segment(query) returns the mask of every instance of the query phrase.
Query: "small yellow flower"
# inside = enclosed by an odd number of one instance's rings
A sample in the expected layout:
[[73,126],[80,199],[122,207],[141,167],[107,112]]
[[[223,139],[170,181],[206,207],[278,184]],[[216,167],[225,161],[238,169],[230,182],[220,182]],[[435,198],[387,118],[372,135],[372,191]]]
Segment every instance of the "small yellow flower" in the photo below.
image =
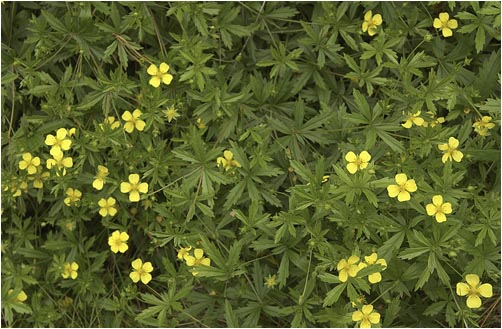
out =
[[112,131],[113,130],[114,130],[120,126],[120,122],[113,116],[108,116],[104,118],[104,123],[99,124],[99,127],[103,130],[105,129],[105,125],[110,127]]
[[98,170],[92,185],[96,190],[102,190],[104,183],[106,175],[107,176],[109,172],[107,168],[103,166],[99,165],[98,166]]
[[143,131],[145,127],[146,123],[143,120],[139,119],[142,114],[142,113],[139,109],[135,109],[131,115],[130,111],[125,111],[122,115],[122,119],[127,122],[124,125],[124,129],[127,133],[131,133],[133,132],[135,128],[139,131]]
[[196,121],[197,124],[199,129],[203,129],[207,127],[206,126],[204,122],[203,123],[201,118],[198,118]]
[[98,204],[100,207],[99,213],[102,217],[106,217],[108,215],[112,217],[117,213],[117,209],[115,207],[116,201],[113,197],[109,197],[108,199],[101,198],[98,202]]
[[46,165],[47,169],[51,169],[52,167],[56,166],[58,170],[63,170],[62,172],[63,176],[66,175],[66,168],[70,168],[73,167],[73,161],[71,157],[69,157],[63,158],[63,154],[64,153],[60,152],[59,153],[53,154],[53,159],[48,159],[46,163]]
[[[377,253],[373,252],[370,256],[365,256],[365,262],[362,262],[358,265],[359,269],[363,269],[369,265],[378,264],[382,265],[384,269],[382,270],[385,270],[387,266],[385,259],[378,259]],[[380,282],[382,279],[381,273],[379,272],[375,272],[373,273],[368,275],[368,281],[373,284]]]
[[161,63],[159,67],[153,64],[150,65],[147,70],[147,73],[153,77],[149,80],[149,84],[156,88],[157,88],[161,85],[160,84],[161,80],[164,84],[169,85],[174,77],[172,75],[167,73],[169,69],[169,65],[165,63]]
[[427,204],[426,207],[427,214],[430,216],[435,216],[436,221],[439,223],[444,222],[447,220],[445,214],[451,214],[452,210],[451,203],[447,202],[443,204],[443,197],[440,195],[435,195],[432,199],[432,204]]
[[452,161],[452,159],[457,162],[461,162],[461,161],[463,157],[463,153],[457,149],[459,145],[459,141],[455,138],[454,137],[450,137],[448,141],[448,143],[438,145],[439,150],[444,151],[444,153],[442,157],[442,162],[445,163],[449,160]]
[[[18,295],[14,297],[12,301],[16,303],[22,303],[27,300],[28,296],[26,294],[22,289]],[[9,289],[7,293],[8,296],[11,295],[14,290],[13,289]]]
[[117,230],[113,232],[111,236],[109,236],[108,243],[112,252],[115,253],[125,253],[128,249],[127,240],[128,242],[129,236],[126,232],[122,232],[118,230]]
[[130,174],[128,178],[130,182],[122,182],[120,186],[120,191],[123,193],[129,193],[129,200],[132,202],[138,202],[140,199],[140,193],[147,193],[148,191],[148,183],[140,183],[140,176],[137,174]]
[[418,111],[414,114],[413,114],[409,112],[408,113],[407,117],[404,123],[400,124],[404,127],[408,129],[412,127],[412,124],[415,124],[417,126],[422,126],[424,123],[424,119],[420,117],[421,111]]
[[343,259],[339,261],[337,265],[337,269],[339,273],[339,279],[342,283],[347,281],[349,276],[354,278],[359,270],[357,263],[359,262],[359,257],[354,255],[352,255],[347,259]]
[[56,131],[56,136],[54,136],[50,134],[46,136],[45,143],[46,145],[51,146],[50,154],[53,156],[62,152],[63,151],[69,150],[71,146],[71,140],[66,138],[67,134],[68,136],[68,132],[65,128],[61,128]]
[[225,172],[229,170],[233,167],[241,167],[241,164],[237,161],[233,159],[233,154],[231,151],[227,150],[225,151],[224,152],[224,157],[218,157],[217,160],[217,164],[218,168],[221,164],[225,169]]
[[42,168],[41,167],[37,167],[37,171],[33,176],[29,176],[28,179],[33,181],[33,187],[38,189],[43,188],[43,181],[50,177],[50,173],[48,172],[42,172]]
[[146,262],[143,264],[142,260],[139,258],[131,262],[133,270],[130,274],[129,276],[134,283],[137,283],[140,279],[143,284],[148,284],[152,279],[152,275],[149,273],[153,271],[153,267],[151,263],[152,262]]
[[466,304],[469,308],[479,308],[481,305],[481,300],[479,296],[487,298],[492,297],[493,294],[492,289],[492,285],[487,283],[480,285],[480,280],[478,275],[474,274],[467,274],[465,278],[467,283],[461,282],[457,283],[456,290],[457,295],[462,296],[468,296]]
[[371,328],[371,324],[376,324],[380,322],[380,314],[376,312],[373,312],[373,306],[371,305],[364,305],[361,309],[354,312],[353,311],[352,317],[352,321],[356,322],[361,321],[360,326],[360,328]]
[[[203,249],[196,248],[195,250],[194,248],[194,256],[188,255],[184,258],[188,266],[195,266],[199,265],[210,266],[210,264],[211,260],[209,258],[205,257],[204,258],[204,254]],[[192,271],[192,275],[195,276],[199,273],[195,271]]]
[[368,32],[368,35],[372,36],[376,34],[378,29],[377,26],[381,25],[383,21],[381,15],[377,14],[373,16],[371,10],[367,11],[364,16],[364,21],[362,24],[362,32]]
[[266,277],[265,280],[265,286],[268,288],[272,288],[279,283],[277,281],[277,277],[274,273],[274,275],[268,275],[267,279]]
[[490,122],[493,118],[489,116],[483,116],[482,118],[473,123],[472,127],[473,127],[476,133],[483,137],[488,136],[490,135],[489,130],[495,127],[495,123]]
[[368,165],[369,161],[371,160],[371,156],[367,151],[363,151],[358,155],[357,156],[354,152],[350,151],[345,156],[346,161],[349,162],[346,166],[349,173],[354,174],[356,173],[358,169],[361,170],[365,169]]
[[389,197],[397,197],[399,202],[410,201],[411,197],[409,192],[414,192],[418,189],[414,179],[408,180],[406,175],[402,173],[395,175],[395,180],[398,185],[388,185],[387,189]]
[[64,265],[64,269],[62,275],[63,278],[66,279],[71,277],[73,280],[77,278],[78,274],[77,269],[78,271],[79,265],[75,262],[70,263],[65,263]]
[[64,199],[64,203],[68,206],[71,206],[71,204],[76,204],[80,199],[82,195],[81,191],[77,190],[79,189],[68,188],[66,191],[66,193],[67,197]]
[[444,37],[451,37],[453,34],[452,29],[456,29],[458,26],[457,20],[453,19],[449,20],[449,14],[446,12],[444,12],[439,14],[439,18],[435,18],[433,23],[433,27],[441,30]]
[[37,167],[40,166],[40,158],[38,157],[32,157],[31,153],[26,153],[22,154],[22,160],[20,161],[18,165],[20,170],[27,170],[28,174],[31,175],[35,174],[37,171]]
[[177,258],[180,260],[184,260],[189,255],[189,251],[193,248],[190,246],[188,247],[183,247],[178,250]]

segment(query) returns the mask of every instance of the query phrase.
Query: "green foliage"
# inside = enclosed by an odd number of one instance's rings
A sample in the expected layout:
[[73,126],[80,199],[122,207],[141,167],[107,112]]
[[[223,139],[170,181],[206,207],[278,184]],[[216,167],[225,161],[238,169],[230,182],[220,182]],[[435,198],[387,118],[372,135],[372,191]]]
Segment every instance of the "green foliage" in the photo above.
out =
[[[500,2],[289,2],[8,2],[2,3],[2,118],[2,259],[2,324],[9,327],[332,327],[361,326],[351,316],[367,304],[382,317],[375,327],[499,326],[500,280]],[[456,285],[472,273],[493,287],[493,296],[482,296],[481,308],[469,308]],[[459,24],[448,38],[433,22],[445,12]],[[370,10],[384,19],[372,36],[362,30],[365,15]],[[111,249],[113,231],[127,232],[127,251],[114,253]],[[132,262],[139,258],[154,271],[133,270]],[[403,173],[416,184],[416,191],[409,180],[403,191],[396,175]],[[134,284],[130,272],[140,271],[141,280]],[[453,159],[443,163],[443,152],[449,152]],[[442,205],[432,203],[436,195],[442,195]],[[447,220],[440,222],[437,211],[445,213]],[[409,193],[410,201],[401,201],[402,193]],[[450,137],[458,139],[458,147],[451,146]]]

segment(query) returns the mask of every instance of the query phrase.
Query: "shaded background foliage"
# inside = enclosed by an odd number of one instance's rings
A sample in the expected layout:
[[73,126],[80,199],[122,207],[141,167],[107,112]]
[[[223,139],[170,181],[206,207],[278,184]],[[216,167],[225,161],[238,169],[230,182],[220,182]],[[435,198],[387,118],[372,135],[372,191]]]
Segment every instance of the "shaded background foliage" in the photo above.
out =
[[[382,326],[496,326],[500,324],[500,3],[496,2],[305,2],[5,2],[1,7],[2,28],[2,320],[8,326],[246,326],[351,326],[352,303],[362,298],[382,314]],[[74,164],[66,176],[51,176],[40,190],[30,186],[19,196],[13,196],[26,175],[17,168],[23,152],[40,156],[43,162],[50,157],[44,138],[61,127],[78,129],[70,151]],[[344,287],[335,276],[338,261],[353,254],[363,256],[375,251],[388,262],[381,282],[371,286],[360,276]],[[465,301],[453,293],[465,273],[475,273],[494,286],[494,297],[485,301],[480,313],[465,309]],[[107,115],[120,118],[123,111],[142,110],[146,131],[130,134],[98,127]],[[406,204],[389,198],[385,188],[399,171],[415,178],[419,189]],[[178,247],[201,246],[212,261],[211,268],[201,268],[195,278],[176,256]],[[148,196],[136,205],[119,192],[119,185],[133,171],[150,185]],[[440,226],[423,209],[434,194],[442,194],[453,205],[454,213]],[[129,280],[130,262],[138,256],[154,264],[153,281],[147,286],[135,285]],[[346,173],[344,154],[368,150],[373,157],[369,169],[352,176]],[[437,146],[452,136],[456,137],[465,156],[463,162],[443,165]],[[167,62],[174,81],[157,89],[148,85],[147,66]],[[129,253],[118,256],[109,252],[107,238],[114,229],[129,232]],[[460,22],[452,37],[444,39],[431,23],[443,11]],[[365,11],[382,14],[383,24],[374,38],[360,31]],[[105,195],[116,197],[120,211],[115,217],[102,219],[96,202]],[[91,186],[97,165],[106,165],[111,174],[103,192],[97,193]],[[228,148],[242,167],[226,172],[216,166],[216,159]],[[479,136],[471,126],[485,114],[498,124],[488,137]],[[78,280],[61,280],[62,263],[76,259],[80,265]],[[409,113],[421,112],[429,126],[406,129],[400,125]],[[79,207],[66,207],[63,202],[67,187],[77,188],[84,193]],[[24,290],[29,298],[24,304],[7,301],[8,289]],[[162,111],[173,105],[181,116],[169,123]],[[277,286],[268,289],[263,281],[276,274]],[[431,127],[437,117],[445,117],[445,123]]]

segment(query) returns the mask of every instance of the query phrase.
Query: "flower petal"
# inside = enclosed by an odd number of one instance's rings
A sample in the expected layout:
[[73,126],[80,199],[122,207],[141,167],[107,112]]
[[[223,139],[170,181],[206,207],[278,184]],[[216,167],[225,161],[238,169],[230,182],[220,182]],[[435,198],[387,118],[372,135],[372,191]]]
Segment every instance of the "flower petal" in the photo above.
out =
[[352,313],[352,321],[357,321],[355,322],[362,320],[363,318],[363,313],[360,311],[358,310]]
[[140,178],[139,174],[130,174],[128,177],[130,183],[133,184],[138,184],[138,183],[140,179]]
[[153,267],[151,262],[145,262],[142,267],[143,271],[147,272],[151,272],[153,271]]
[[400,191],[397,198],[399,199],[397,200],[401,202],[408,201],[411,199],[411,195],[406,191]]
[[478,291],[480,295],[486,298],[489,298],[493,296],[492,285],[487,283],[483,284],[478,287]]
[[464,296],[468,294],[470,290],[470,289],[469,285],[463,282],[458,282],[456,286],[456,291],[457,295],[462,296]]
[[123,116],[121,116],[123,120],[127,121],[131,121],[133,118],[132,114],[128,111],[126,111],[121,115]]
[[436,206],[435,206],[432,204],[427,204],[426,207],[427,215],[432,216],[434,216],[436,214],[437,210]]
[[131,263],[133,269],[138,271],[141,270],[143,263],[141,259],[139,258],[135,260]]
[[387,188],[388,193],[389,197],[394,197],[398,196],[398,195],[400,191],[400,187],[397,185],[389,185]]
[[377,25],[381,25],[383,21],[381,14],[377,14],[373,16],[372,21],[373,24],[379,26]]
[[136,283],[140,280],[140,276],[138,272],[134,271],[130,273],[129,276],[134,283]]
[[356,163],[352,162],[351,162],[347,164],[346,167],[350,174],[355,174],[357,171],[358,167]]
[[439,223],[445,222],[447,220],[445,214],[443,213],[437,213],[435,216],[436,221]]
[[197,248],[195,249],[194,250],[194,255],[196,259],[201,259],[203,256],[203,249]]
[[136,191],[131,191],[129,195],[129,200],[132,202],[137,202],[141,199],[140,198],[139,192],[135,190]]
[[156,65],[152,64],[148,67],[147,72],[148,74],[153,76],[157,74],[158,73],[158,69]]
[[146,123],[142,120],[137,120],[135,126],[138,131],[143,131],[146,125]]
[[469,296],[466,303],[469,308],[479,308],[481,305],[481,300],[479,296],[477,295],[469,295]]
[[445,38],[447,37],[451,37],[453,35],[452,30],[446,27],[447,28],[443,28],[442,31],[442,33]]
[[148,185],[149,187],[148,183],[144,182],[138,185],[138,191],[142,193],[147,193],[148,191]]
[[442,205],[443,203],[443,197],[440,195],[435,195],[434,197],[433,195],[432,201],[434,205],[438,207]]
[[475,274],[467,274],[465,278],[467,283],[468,284],[472,287],[476,287],[479,283],[479,276]]
[[155,76],[153,77],[149,80],[149,84],[156,88],[158,88],[160,85],[161,79],[159,77]]
[[170,68],[169,65],[163,62],[163,63],[160,64],[159,68],[160,72],[164,74],[168,72],[169,68]]
[[451,29],[456,29],[458,27],[458,23],[457,20],[453,19],[452,19],[448,21],[447,26]]
[[401,173],[395,176],[396,183],[401,186],[406,184],[407,180],[408,180],[406,174],[402,173]]
[[371,255],[367,256],[364,257],[367,264],[368,263],[370,265],[375,263],[377,261],[378,257],[376,252],[373,252]]
[[449,144],[450,148],[455,149],[459,146],[459,142],[456,138],[452,137],[450,137],[448,141],[448,146]]
[[348,279],[348,275],[347,271],[343,270],[339,272],[339,280],[342,282],[346,282]]
[[363,151],[359,154],[359,159],[360,157],[361,161],[365,162],[369,162],[371,160],[371,156],[367,151]]
[[442,205],[442,212],[446,214],[451,214],[452,212],[452,208],[451,203],[447,202]]
[[141,275],[141,280],[143,284],[148,284],[152,279],[152,278],[151,274],[147,273],[145,273]]
[[364,18],[364,20],[369,22],[370,20],[371,22],[372,16],[372,10],[369,10],[369,11],[365,13]]
[[380,314],[376,312],[374,312],[369,315],[368,320],[373,324],[375,324],[379,323],[380,319]]
[[349,162],[353,162],[357,161],[357,157],[355,153],[351,151],[349,151],[345,156],[345,160]]
[[162,82],[167,85],[168,85],[172,82],[173,78],[174,77],[170,74],[164,74],[162,77]]
[[131,191],[131,184],[127,182],[122,182],[120,185],[120,191],[123,193],[127,193]]
[[382,279],[382,277],[380,273],[378,272],[376,272],[369,275],[368,276],[368,281],[373,284],[380,282]]
[[442,26],[441,20],[439,18],[435,18],[433,23],[433,27],[437,29],[441,28]]
[[413,192],[417,191],[417,186],[414,179],[410,179],[405,183],[405,187],[408,192]]
[[441,13],[439,14],[439,18],[441,22],[447,22],[449,19],[449,14],[446,12]]
[[463,157],[463,153],[461,151],[455,150],[452,153],[452,155],[453,159],[457,162],[461,162],[461,161]]

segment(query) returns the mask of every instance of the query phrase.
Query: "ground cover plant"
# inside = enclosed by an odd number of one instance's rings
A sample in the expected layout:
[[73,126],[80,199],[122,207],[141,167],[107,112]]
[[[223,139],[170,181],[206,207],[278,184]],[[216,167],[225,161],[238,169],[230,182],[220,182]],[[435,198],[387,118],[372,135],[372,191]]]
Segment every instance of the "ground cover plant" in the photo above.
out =
[[2,326],[18,327],[500,327],[500,2],[7,2],[1,5],[2,166],[1,267]]

